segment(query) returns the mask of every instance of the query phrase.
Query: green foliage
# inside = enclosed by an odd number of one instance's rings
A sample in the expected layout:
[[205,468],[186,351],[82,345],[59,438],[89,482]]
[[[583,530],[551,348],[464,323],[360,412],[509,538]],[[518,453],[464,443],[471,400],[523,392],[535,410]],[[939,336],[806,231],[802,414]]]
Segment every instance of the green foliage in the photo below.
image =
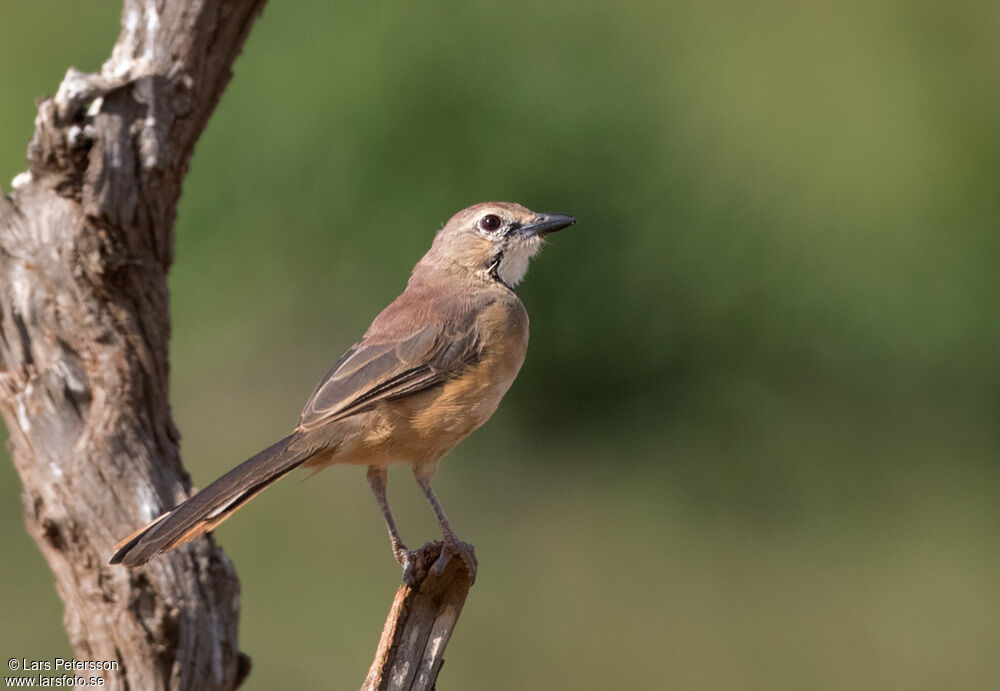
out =
[[[272,3],[256,26],[192,163],[178,215],[176,264],[172,274],[174,405],[190,472],[201,485],[287,430],[316,379],[397,292],[439,225],[459,208],[490,198],[578,216],[578,226],[554,237],[520,289],[532,317],[532,341],[525,369],[495,420],[456,451],[440,476],[440,494],[462,536],[478,544],[483,569],[441,677],[446,688],[477,688],[686,688],[926,688],[987,686],[997,679],[996,506],[1000,364],[1000,258],[998,5],[989,3],[527,2]],[[359,473],[340,468],[303,485],[285,481],[219,531],[245,582],[244,642],[256,662],[249,688],[340,687],[362,679],[396,575],[378,516]],[[116,4],[16,3],[1,10],[0,185],[21,170],[36,97],[55,89],[67,65],[95,70],[117,34]],[[20,656],[54,657],[65,645],[40,558],[21,530],[14,472],[3,467],[1,650]],[[431,518],[401,469],[391,476],[405,537],[416,543],[434,535]]]

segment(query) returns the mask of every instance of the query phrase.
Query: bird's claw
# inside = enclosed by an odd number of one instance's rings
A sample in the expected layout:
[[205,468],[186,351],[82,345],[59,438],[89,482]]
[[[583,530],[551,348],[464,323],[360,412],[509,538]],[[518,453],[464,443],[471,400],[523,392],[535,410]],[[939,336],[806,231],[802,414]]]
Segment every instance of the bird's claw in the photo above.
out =
[[[409,587],[416,588],[429,572],[436,576],[443,575],[452,558],[457,555],[463,560],[470,575],[471,582],[475,581],[478,564],[473,545],[459,541],[455,536],[446,536],[442,542],[425,544],[421,549],[410,551],[401,543],[393,544],[393,554],[396,560],[402,567],[402,580]],[[434,561],[428,570],[427,562],[432,557]]]
[[403,582],[407,585],[412,587],[416,585],[416,571],[417,551],[409,551],[403,543],[393,544],[393,553],[396,560],[403,568],[402,573]]
[[466,565],[471,581],[475,581],[478,565],[478,561],[475,555],[474,548],[471,544],[459,541],[455,536],[445,536],[441,546],[441,553],[431,568],[432,572],[439,577],[444,573],[453,556],[458,555]]
[[414,553],[409,553],[403,564],[402,579],[407,586],[414,587],[417,585],[416,570],[414,566],[415,558]]

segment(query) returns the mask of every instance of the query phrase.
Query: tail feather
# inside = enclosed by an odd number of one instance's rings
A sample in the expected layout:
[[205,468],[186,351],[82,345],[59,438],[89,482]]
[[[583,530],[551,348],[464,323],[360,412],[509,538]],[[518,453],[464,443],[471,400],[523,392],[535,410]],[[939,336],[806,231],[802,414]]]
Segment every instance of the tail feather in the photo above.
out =
[[121,563],[129,567],[143,564],[159,554],[191,540],[201,534],[218,526],[244,504],[272,483],[309,459],[313,453],[293,443],[298,440],[297,434],[292,434],[255,455],[221,477],[172,510],[162,515],[125,538],[116,545],[116,552],[110,560],[111,564]]

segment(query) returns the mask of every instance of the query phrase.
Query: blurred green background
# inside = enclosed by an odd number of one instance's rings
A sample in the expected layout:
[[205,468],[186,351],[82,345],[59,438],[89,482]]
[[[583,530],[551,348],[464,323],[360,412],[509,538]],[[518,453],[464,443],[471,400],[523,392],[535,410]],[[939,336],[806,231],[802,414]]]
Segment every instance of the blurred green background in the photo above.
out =
[[[196,151],[179,209],[173,297],[172,399],[186,464],[199,487],[288,431],[315,382],[400,288],[437,228],[455,211],[480,200],[499,199],[578,216],[578,226],[553,238],[519,291],[532,317],[532,342],[522,374],[492,421],[449,456],[435,485],[455,527],[478,548],[481,570],[439,678],[441,689],[988,689],[1000,684],[1000,425],[1000,4],[993,2],[439,2],[310,2],[271,2],[235,66],[235,76]],[[216,532],[243,579],[241,646],[255,661],[246,689],[358,687],[370,661],[398,576],[376,507],[357,468],[334,468],[303,484],[304,473],[278,484]],[[37,96],[54,92],[67,66],[97,70],[118,34],[117,2],[18,2],[0,8],[0,185],[22,170]],[[42,659],[69,653],[50,573],[23,528],[17,476],[7,462],[0,464],[0,653]],[[434,520],[406,470],[390,474],[390,493],[405,539],[415,546],[437,535]]]

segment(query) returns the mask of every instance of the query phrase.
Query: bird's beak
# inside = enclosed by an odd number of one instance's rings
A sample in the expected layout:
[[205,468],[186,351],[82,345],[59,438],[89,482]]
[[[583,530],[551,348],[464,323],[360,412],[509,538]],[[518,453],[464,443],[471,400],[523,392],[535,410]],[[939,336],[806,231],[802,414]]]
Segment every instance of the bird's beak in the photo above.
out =
[[568,215],[548,213],[537,214],[534,219],[529,223],[521,227],[518,232],[529,236],[534,235],[543,236],[571,226],[576,222],[575,218]]

